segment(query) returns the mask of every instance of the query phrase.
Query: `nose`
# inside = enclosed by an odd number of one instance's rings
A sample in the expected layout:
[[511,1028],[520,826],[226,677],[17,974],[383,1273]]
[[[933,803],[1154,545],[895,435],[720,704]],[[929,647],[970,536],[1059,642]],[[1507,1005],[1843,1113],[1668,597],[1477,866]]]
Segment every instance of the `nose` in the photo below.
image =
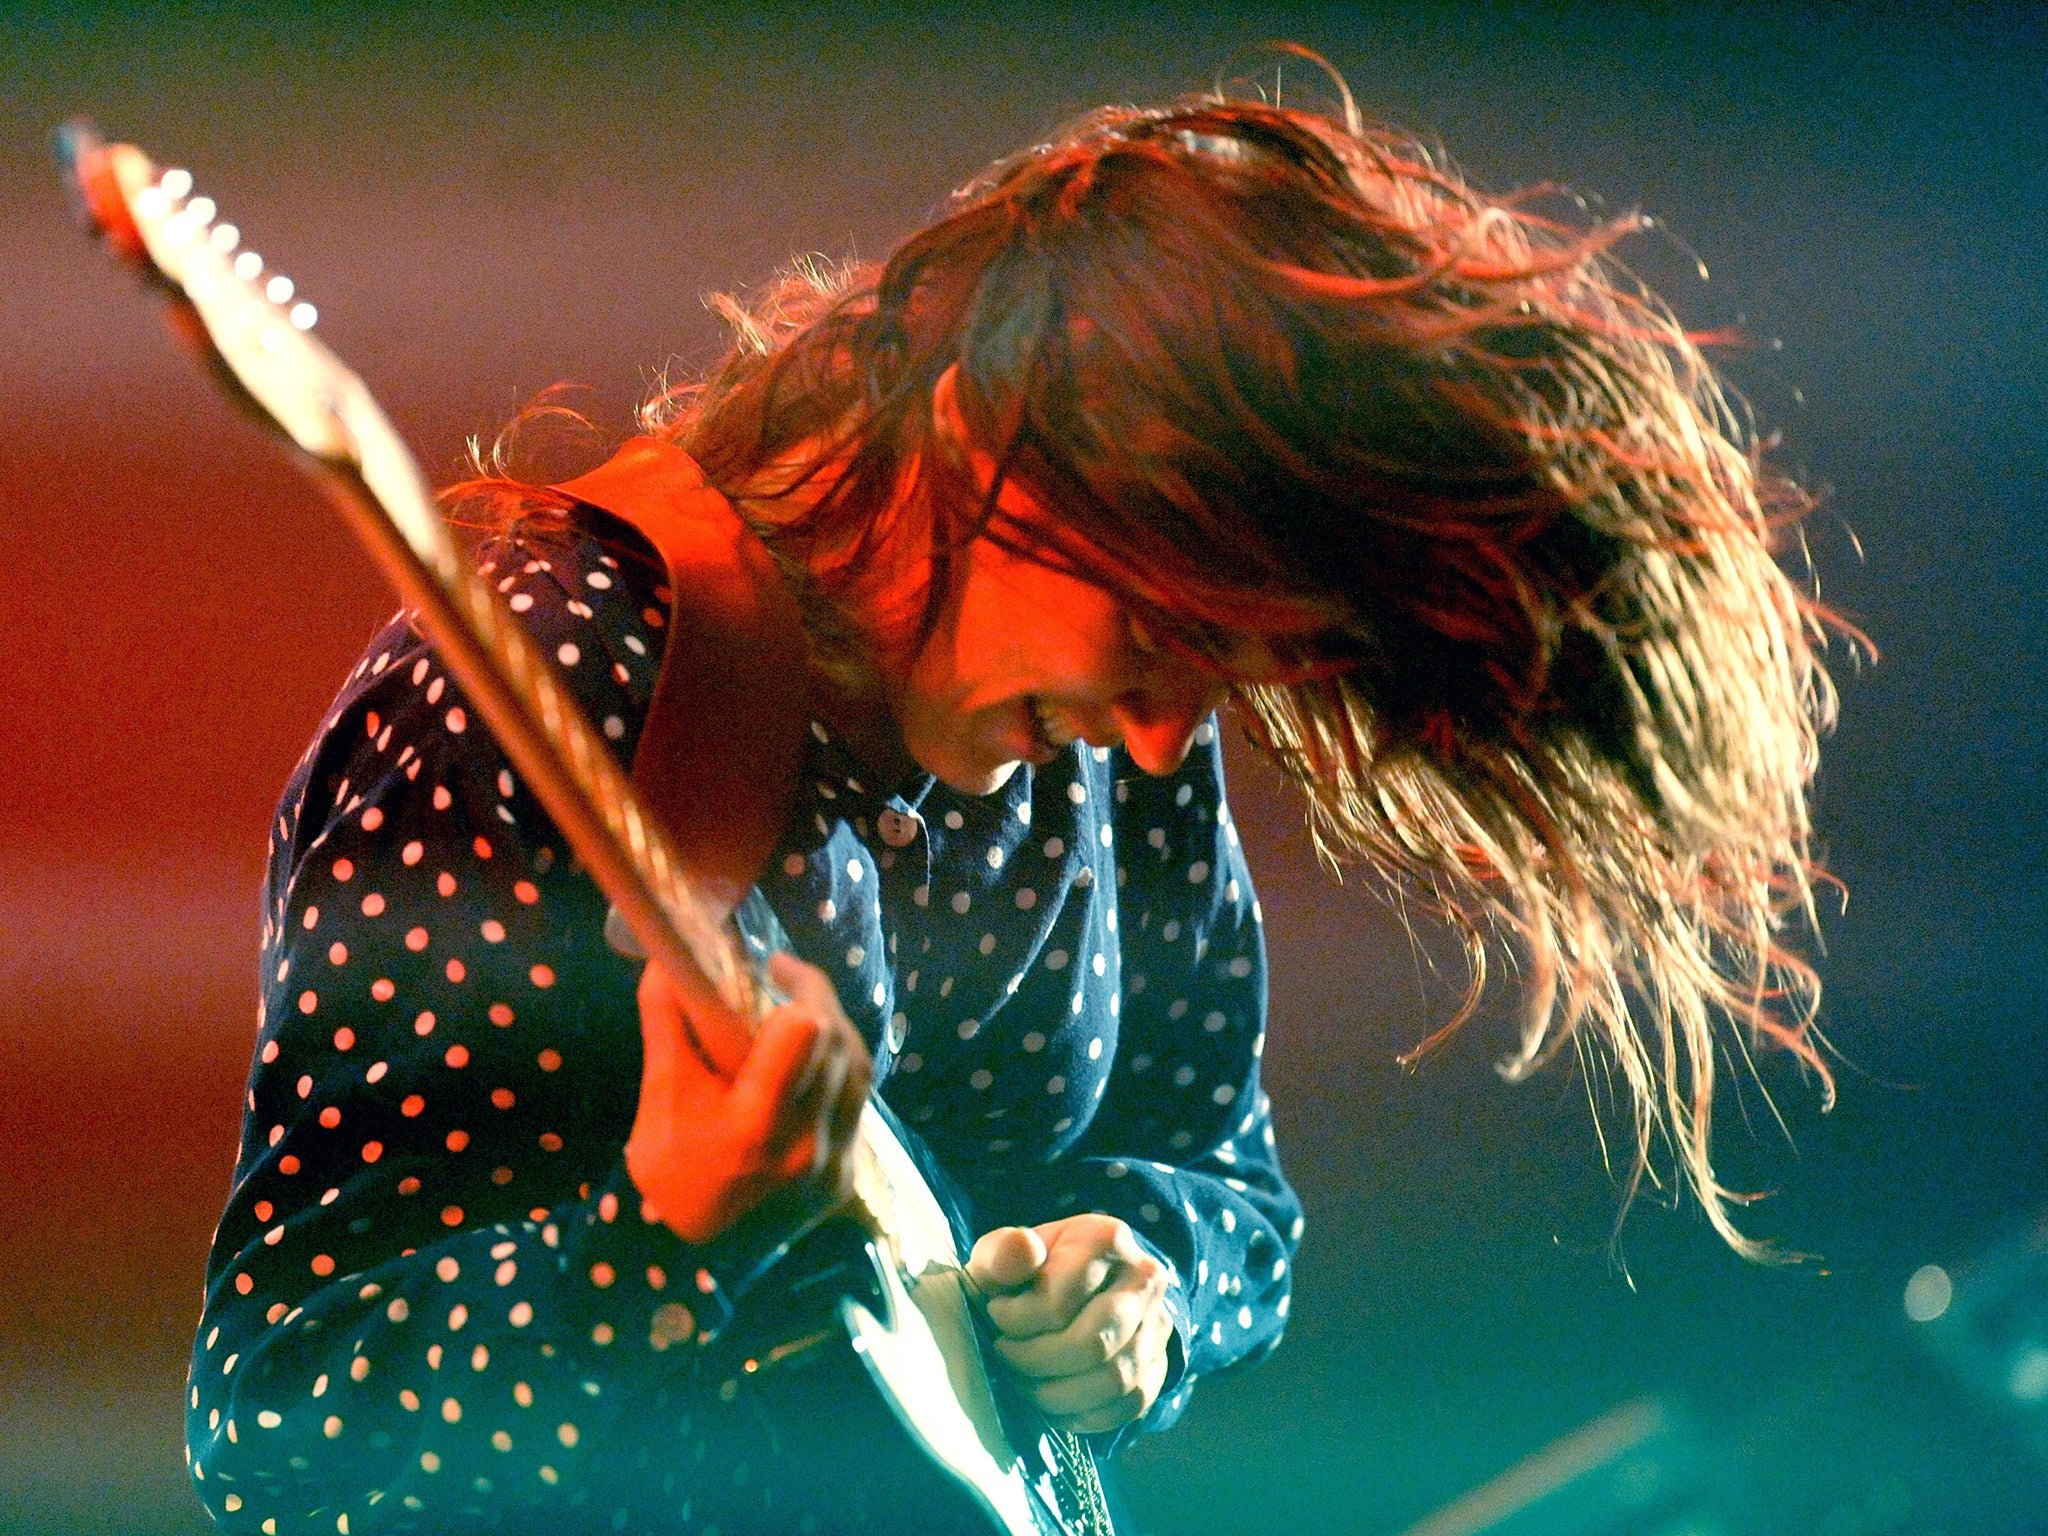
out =
[[1178,770],[1189,753],[1195,731],[1222,703],[1228,691],[1222,684],[1198,675],[1171,687],[1153,687],[1120,695],[1110,708],[1127,754],[1141,770],[1156,777]]

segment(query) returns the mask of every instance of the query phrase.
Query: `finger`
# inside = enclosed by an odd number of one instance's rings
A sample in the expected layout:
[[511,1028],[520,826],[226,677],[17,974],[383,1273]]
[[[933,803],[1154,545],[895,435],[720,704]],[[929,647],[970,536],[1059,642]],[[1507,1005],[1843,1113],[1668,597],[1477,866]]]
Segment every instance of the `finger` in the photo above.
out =
[[1099,1368],[1132,1345],[1155,1308],[1159,1309],[1165,1286],[1163,1265],[1149,1258],[1137,1264],[1122,1267],[1112,1281],[1093,1297],[1066,1328],[1021,1339],[998,1337],[994,1345],[1005,1361],[1026,1378],[1047,1380],[1083,1374]]
[[643,970],[637,990],[643,1048],[642,1096],[655,1095],[665,1100],[673,1095],[677,1084],[679,1059],[684,1049],[681,1037],[681,1005],[672,982],[660,965],[650,962]]
[[1126,1354],[1083,1374],[1035,1384],[1029,1394],[1040,1412],[1060,1427],[1068,1427],[1076,1420],[1128,1405],[1132,1410],[1117,1421],[1134,1416],[1143,1397],[1137,1362]]
[[[724,1087],[726,1080],[709,1067],[697,1044],[698,1032],[693,1032],[693,1008],[706,1006],[686,993],[659,964],[651,962],[643,968],[637,991],[643,1047],[642,1098],[670,1105],[681,1095]],[[734,1014],[709,1021],[711,1029],[734,1033],[744,1029]]]
[[984,1294],[1006,1292],[1030,1282],[1045,1262],[1048,1250],[1045,1241],[1036,1230],[1022,1227],[1003,1227],[984,1234],[974,1244],[965,1270],[969,1278]]
[[864,1050],[849,1059],[849,1069],[835,1101],[831,1105],[827,1132],[834,1161],[843,1163],[857,1135],[871,1086],[871,1066]]
[[785,951],[779,951],[769,957],[767,968],[769,979],[794,1005],[807,1009],[822,1019],[845,1024],[847,1019],[835,989],[825,972]]
[[1057,1421],[1057,1427],[1076,1434],[1108,1434],[1142,1417],[1149,1407],[1142,1393],[1134,1391],[1125,1394],[1091,1413]]
[[733,1085],[731,1107],[739,1122],[763,1148],[779,1151],[803,1126],[785,1126],[792,1100],[800,1098],[819,1069],[823,1030],[816,1016],[798,1007],[776,1008],[763,1020],[761,1030]]
[[1062,1428],[1087,1433],[1110,1431],[1144,1414],[1156,1400],[1165,1378],[1172,1324],[1163,1305],[1151,1310],[1130,1345],[1100,1367],[1079,1375],[1038,1383],[1030,1393],[1039,1410]]
[[772,1133],[784,1178],[812,1177],[841,1196],[850,1192],[853,1172],[851,1155],[871,1084],[871,1063],[864,1044],[849,1025],[827,1023],[820,1035],[813,1066],[782,1106],[782,1116]]
[[[990,1301],[990,1319],[1003,1333],[1018,1337],[1057,1332],[1069,1326],[1089,1300],[1104,1286],[1121,1261],[1114,1238],[1122,1223],[1110,1218],[1096,1220],[1073,1218],[1036,1229],[1048,1242],[1048,1254],[1030,1289]],[[1134,1257],[1142,1257],[1142,1251],[1133,1246],[1130,1251]]]
[[848,1041],[842,1032],[833,1030],[828,1026],[820,1037],[817,1067],[802,1098],[788,1106],[790,1117],[812,1141],[811,1161],[802,1171],[807,1174],[822,1174],[833,1151],[831,1129],[845,1085],[852,1073],[853,1063]]

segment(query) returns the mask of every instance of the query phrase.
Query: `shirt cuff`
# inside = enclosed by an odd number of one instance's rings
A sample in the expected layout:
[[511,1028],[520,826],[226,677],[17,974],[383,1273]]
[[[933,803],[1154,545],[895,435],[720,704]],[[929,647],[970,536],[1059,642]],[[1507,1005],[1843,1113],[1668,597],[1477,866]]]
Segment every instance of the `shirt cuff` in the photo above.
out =
[[674,1234],[635,1185],[621,1157],[609,1178],[579,1205],[580,1215],[562,1235],[563,1266],[572,1279],[580,1272],[590,1282],[586,1295],[597,1319],[592,1326],[618,1330],[645,1326],[650,1337],[667,1343],[708,1342],[728,1326],[745,1294],[787,1253],[801,1215],[795,1201],[772,1196],[708,1242],[690,1243]]

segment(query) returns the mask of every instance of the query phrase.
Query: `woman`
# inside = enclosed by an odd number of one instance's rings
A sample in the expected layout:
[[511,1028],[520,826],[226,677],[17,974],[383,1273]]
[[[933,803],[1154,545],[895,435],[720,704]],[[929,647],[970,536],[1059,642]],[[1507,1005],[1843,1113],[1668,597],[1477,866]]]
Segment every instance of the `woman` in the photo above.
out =
[[[1304,786],[1321,846],[1420,884],[1475,938],[1499,940],[1525,976],[1521,1075],[1569,1040],[1601,1043],[1633,1095],[1631,1189],[1661,1126],[1710,1219],[1740,1248],[1707,1141],[1717,1029],[1776,1040],[1812,1062],[1813,979],[1778,939],[1807,896],[1807,788],[1833,696],[1815,655],[1816,612],[1772,562],[1767,532],[1800,496],[1761,470],[1691,338],[1603,255],[1631,222],[1573,231],[1469,189],[1401,135],[1267,106],[1204,100],[1160,111],[1104,110],[993,169],[876,272],[800,272],[734,320],[736,347],[710,377],[649,407],[654,475],[708,520],[739,512],[805,610],[814,721],[797,809],[741,920],[790,994],[730,1082],[699,1066],[676,990],[602,944],[603,903],[446,682],[430,649],[400,623],[373,641],[288,790],[273,842],[262,1031],[236,1188],[217,1239],[189,1403],[195,1477],[228,1527],[358,1531],[546,1521],[605,1529],[797,1527],[769,1447],[695,1385],[689,1363],[751,1286],[771,1286],[791,1211],[830,1200],[870,1081],[965,1194],[998,1355],[1053,1422],[1107,1439],[1172,1422],[1198,1378],[1260,1357],[1279,1339],[1300,1215],[1277,1165],[1258,1071],[1265,996],[1258,910],[1223,791],[1214,710],[1227,700],[1253,741]],[[659,560],[618,504],[493,478],[462,488],[508,527],[489,568],[624,757],[636,748],[669,617]]]

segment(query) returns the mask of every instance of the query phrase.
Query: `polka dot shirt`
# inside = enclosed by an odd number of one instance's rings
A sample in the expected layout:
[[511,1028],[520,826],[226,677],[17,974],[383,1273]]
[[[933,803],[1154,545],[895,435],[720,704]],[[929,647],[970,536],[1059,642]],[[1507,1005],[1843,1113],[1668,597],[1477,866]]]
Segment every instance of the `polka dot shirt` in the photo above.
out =
[[[273,826],[263,921],[257,1042],[233,1191],[215,1238],[188,1392],[188,1452],[200,1494],[223,1529],[275,1532],[458,1531],[549,1518],[559,1530],[703,1530],[688,1456],[649,1446],[717,1413],[693,1391],[690,1359],[728,1324],[750,1287],[774,1285],[778,1235],[746,1221],[706,1245],[686,1244],[647,1213],[622,1161],[640,1079],[635,964],[602,942],[606,904],[403,614],[370,643],[289,784]],[[796,815],[770,864],[741,920],[758,943],[776,926],[796,953],[827,971],[875,1056],[877,1090],[961,1187],[977,1230],[1098,1210],[1122,1217],[1171,1268],[1173,1372],[1143,1429],[1173,1422],[1198,1378],[1263,1356],[1283,1331],[1300,1210],[1279,1169],[1258,1068],[1264,1042],[1265,968],[1259,912],[1226,802],[1213,720],[1179,773],[1147,778],[1119,752],[1077,747],[983,799],[957,794],[927,777],[884,786],[815,723]],[[630,761],[662,654],[668,596],[651,550],[606,519],[607,535],[536,536],[495,546],[484,568],[563,669],[590,718]]]

